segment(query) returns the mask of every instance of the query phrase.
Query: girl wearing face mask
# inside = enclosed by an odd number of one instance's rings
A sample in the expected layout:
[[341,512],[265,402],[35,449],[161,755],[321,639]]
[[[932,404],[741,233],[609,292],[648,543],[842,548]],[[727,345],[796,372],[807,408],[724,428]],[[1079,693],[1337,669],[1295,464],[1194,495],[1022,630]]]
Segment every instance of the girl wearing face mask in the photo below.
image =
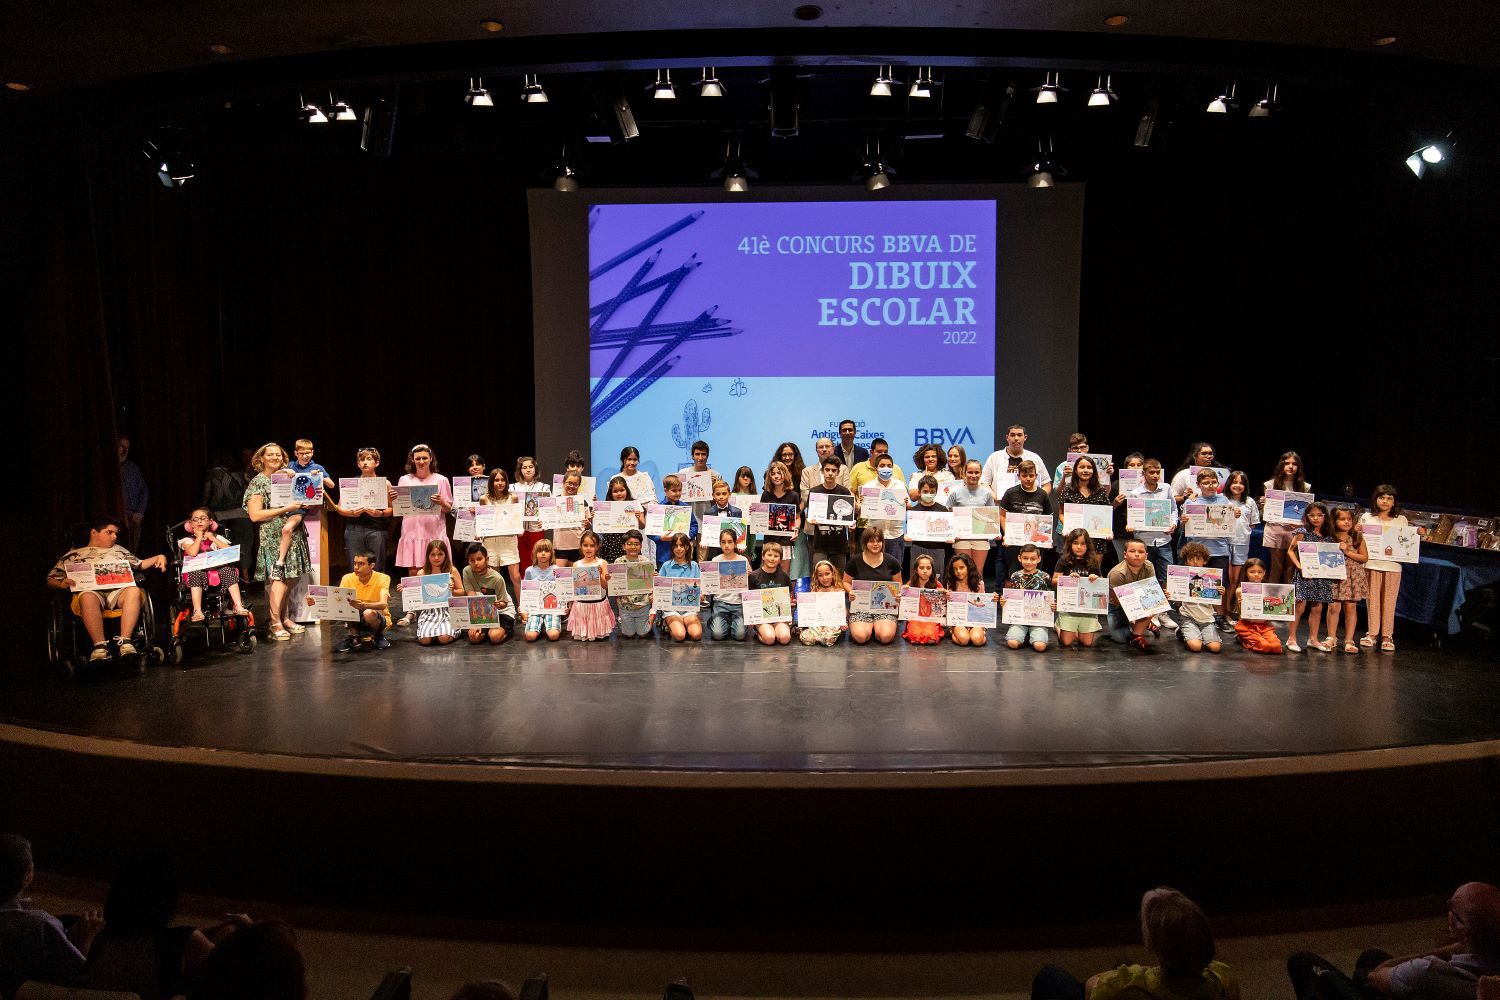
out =
[[[927,556],[933,561],[933,577],[940,579],[948,560],[953,552],[953,543],[913,542],[907,537],[906,541],[910,552],[914,575],[916,560],[921,556]],[[917,502],[910,507],[911,511],[934,512],[945,512],[951,509],[937,501],[937,481],[933,475],[923,474],[917,480],[916,488]]]

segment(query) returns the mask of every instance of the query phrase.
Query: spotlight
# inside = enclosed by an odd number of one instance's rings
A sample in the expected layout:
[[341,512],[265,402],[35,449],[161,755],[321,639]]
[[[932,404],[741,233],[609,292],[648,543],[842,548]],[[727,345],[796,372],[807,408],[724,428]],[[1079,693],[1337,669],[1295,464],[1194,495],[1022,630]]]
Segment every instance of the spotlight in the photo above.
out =
[[1406,165],[1419,180],[1425,175],[1427,169],[1427,164],[1424,160],[1419,152],[1415,152],[1407,156],[1405,161]]
[[299,102],[301,106],[301,115],[307,124],[326,124],[330,121],[324,110],[315,103],[304,99],[299,94]]
[[730,193],[743,193],[748,191],[751,179],[757,179],[759,175],[749,167],[743,155],[741,137],[736,134],[726,135],[722,167],[709,175],[713,178],[723,177],[723,189]]
[[590,142],[619,144],[639,138],[640,131],[627,97],[619,89],[608,89],[595,92],[596,108],[586,128],[585,139]]
[[1046,75],[1043,85],[1032,89],[1037,95],[1036,104],[1054,104],[1058,103],[1062,94],[1066,93],[1066,89],[1060,86],[1060,74],[1055,71],[1049,71]]
[[173,127],[160,127],[143,141],[141,149],[142,155],[151,163],[159,182],[168,189],[180,188],[195,177],[196,166],[193,160],[183,149],[180,129]]
[[1423,160],[1430,164],[1436,164],[1441,162],[1446,158],[1442,149],[1437,143],[1423,148],[1420,152]]
[[1226,90],[1209,102],[1206,108],[1206,113],[1227,114],[1230,109],[1237,106],[1236,95],[1237,82],[1231,81]]
[[860,170],[856,174],[856,179],[864,178],[866,190],[872,192],[889,188],[896,170],[885,162],[881,153],[880,139],[876,139],[873,144],[873,153],[870,141],[866,140],[865,151],[865,158]]
[[1111,80],[1110,75],[1106,74],[1099,77],[1095,88],[1088,99],[1087,106],[1091,108],[1098,107],[1108,108],[1119,99],[1111,87]]
[[893,65],[882,65],[877,72],[877,76],[870,89],[870,97],[890,97],[893,93],[893,87],[902,83],[893,77]]
[[927,99],[932,96],[933,80],[932,68],[928,66],[919,70],[917,77],[911,82],[908,92],[909,98]]
[[1259,118],[1270,117],[1278,102],[1278,84],[1272,83],[1268,87],[1263,98],[1250,108],[1247,116]]
[[474,107],[494,107],[492,95],[484,86],[482,78],[470,78],[468,90],[464,99],[467,104]]
[[331,94],[330,116],[334,122],[350,121],[350,122],[359,120],[357,115],[348,103],[340,99],[333,99]]
[[771,135],[784,138],[797,136],[800,128],[800,100],[798,79],[794,69],[779,67],[772,70],[770,78],[769,111],[769,122]]
[[1418,179],[1424,177],[1429,167],[1444,164],[1451,159],[1454,144],[1450,133],[1443,138],[1420,147],[1408,155],[1405,160],[1406,165]]
[[1145,149],[1151,146],[1160,113],[1160,101],[1153,98],[1145,111],[1141,116],[1133,143],[1135,147]]
[[568,143],[564,141],[561,148],[560,154],[552,169],[554,191],[565,193],[576,192],[579,188],[579,178],[582,167]]
[[708,98],[720,98],[726,95],[726,88],[716,76],[716,67],[704,67],[701,78],[693,84],[698,88],[701,97]]
[[1037,159],[1031,167],[1031,172],[1027,182],[1030,188],[1050,188],[1055,186],[1056,179],[1066,175],[1067,171],[1055,162],[1052,136],[1048,135],[1044,145],[1042,139],[1038,137],[1038,152]]
[[525,103],[549,103],[549,98],[539,81],[539,76],[535,74],[523,74],[523,87],[521,93],[521,100]]
[[670,70],[659,70],[654,83],[647,87],[655,99],[675,99],[677,95],[675,88],[671,81]]

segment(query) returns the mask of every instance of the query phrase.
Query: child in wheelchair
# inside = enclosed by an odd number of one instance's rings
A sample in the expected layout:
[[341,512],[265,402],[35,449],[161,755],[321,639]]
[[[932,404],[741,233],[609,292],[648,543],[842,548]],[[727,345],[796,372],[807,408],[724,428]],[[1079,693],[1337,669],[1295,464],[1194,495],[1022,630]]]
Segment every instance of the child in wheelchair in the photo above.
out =
[[[139,586],[131,584],[111,589],[76,591],[70,603],[71,612],[81,619],[93,647],[88,658],[90,662],[104,661],[110,654],[104,627],[105,617],[119,617],[119,630],[115,640],[115,653],[121,659],[133,659],[141,655],[135,644],[137,625],[140,621],[144,603],[148,600]],[[68,591],[73,589],[65,565],[71,563],[127,563],[133,570],[150,569],[166,570],[166,556],[159,555],[141,560],[117,542],[121,526],[118,518],[98,517],[89,524],[89,543],[64,553],[49,573],[46,583],[55,590]],[[150,636],[144,639],[149,646]]]
[[[188,586],[192,609],[191,622],[198,623],[205,619],[203,600],[206,587],[221,587],[227,591],[232,601],[232,607],[228,613],[240,617],[249,616],[249,611],[245,608],[240,589],[237,564],[231,563],[206,570],[182,570],[178,577]],[[201,507],[194,509],[183,527],[188,533],[176,540],[182,561],[210,551],[226,549],[232,544],[226,533],[220,530],[210,510]]]

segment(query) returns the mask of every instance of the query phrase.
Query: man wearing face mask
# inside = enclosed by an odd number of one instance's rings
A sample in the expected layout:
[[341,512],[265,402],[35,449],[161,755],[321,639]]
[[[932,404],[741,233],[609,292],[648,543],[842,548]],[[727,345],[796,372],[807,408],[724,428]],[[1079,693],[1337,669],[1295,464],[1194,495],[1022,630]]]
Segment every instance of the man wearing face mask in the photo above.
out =
[[[870,457],[867,461],[858,463],[850,468],[850,489],[857,496],[862,486],[878,483],[882,486],[887,486],[886,481],[879,479],[877,463],[880,457],[889,455],[889,444],[884,438],[876,438],[871,443]],[[892,459],[890,479],[904,484],[906,477],[900,468]]]

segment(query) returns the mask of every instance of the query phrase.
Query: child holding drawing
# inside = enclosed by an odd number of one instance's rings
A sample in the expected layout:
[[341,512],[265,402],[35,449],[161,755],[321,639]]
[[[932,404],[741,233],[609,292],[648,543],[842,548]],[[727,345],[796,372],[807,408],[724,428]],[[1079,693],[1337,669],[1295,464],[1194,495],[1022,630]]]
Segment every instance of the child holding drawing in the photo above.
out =
[[[760,590],[774,588],[786,588],[794,601],[796,597],[791,594],[791,582],[783,563],[783,544],[775,539],[768,539],[762,545],[760,554],[761,566],[749,575],[750,590]],[[785,645],[791,642],[791,625],[785,622],[759,624],[756,628],[756,639],[764,645]],[[783,464],[778,461],[772,467]]]
[[[1085,579],[1092,583],[1099,579],[1101,567],[1100,555],[1094,550],[1086,530],[1079,528],[1067,533],[1052,578],[1053,588],[1057,589],[1059,578],[1072,577]],[[1066,612],[1057,614],[1058,639],[1063,648],[1071,648],[1075,642],[1082,647],[1093,647],[1096,633],[1103,628],[1098,615],[1075,612]]]
[[[701,577],[700,565],[693,559],[693,541],[685,533],[678,533],[662,543],[662,549],[668,553],[668,560],[660,568],[660,576],[688,579],[697,579]],[[700,641],[703,633],[701,617],[696,611],[687,613],[668,610],[663,613],[669,634],[675,642]],[[664,477],[664,486],[670,499],[671,489],[665,484],[676,476]],[[680,497],[681,487],[680,480],[676,486]]]
[[[1393,630],[1396,605],[1401,582],[1402,564],[1396,561],[1377,557],[1369,559],[1366,565],[1368,575],[1367,630],[1359,642],[1362,647],[1372,647],[1378,640],[1382,651],[1394,651]],[[1373,491],[1370,510],[1361,516],[1360,523],[1405,527],[1409,524],[1403,512],[1394,485],[1380,484]],[[1426,528],[1417,528],[1418,535],[1426,535]]]
[[[1281,641],[1270,621],[1262,619],[1249,619],[1244,616],[1241,592],[1241,586],[1236,586],[1234,595],[1235,630],[1239,643],[1250,652],[1279,655],[1284,652]],[[1268,572],[1265,563],[1257,558],[1249,558],[1244,565],[1242,577],[1245,582],[1257,584],[1267,582]]]
[[[935,561],[929,553],[924,551],[920,552],[914,549],[911,567],[911,575],[907,585],[914,589],[934,590],[945,589],[937,574]],[[901,636],[911,645],[931,645],[940,643],[944,636],[944,625],[934,622],[910,620],[906,624]]]
[[[944,574],[944,585],[953,595],[952,600],[967,600],[964,595],[985,594],[983,577],[977,562],[967,552],[959,551],[950,560]],[[949,631],[955,645],[980,647],[987,644],[987,631],[983,626],[955,626]],[[993,602],[998,603],[998,595],[990,595]]]
[[[735,590],[722,590],[712,597],[709,631],[712,639],[718,641],[730,638],[741,642],[747,633],[743,618],[743,603],[742,592]],[[731,527],[720,531],[718,553],[712,560],[717,563],[747,558],[737,550],[737,535]],[[717,480],[715,486],[724,485],[722,480]]]
[[1231,615],[1231,595],[1237,589],[1243,566],[1247,561],[1252,527],[1260,522],[1259,506],[1250,498],[1248,474],[1241,470],[1231,471],[1226,483],[1224,492],[1231,506],[1238,510],[1234,525],[1234,532],[1230,540],[1230,557],[1221,616],[1226,619]]
[[1327,637],[1324,644],[1336,647],[1341,613],[1345,621],[1346,639],[1343,648],[1345,654],[1357,654],[1361,648],[1354,643],[1357,624],[1357,602],[1368,599],[1368,576],[1366,566],[1370,554],[1363,534],[1357,527],[1353,509],[1341,506],[1330,513],[1332,540],[1339,545],[1345,558],[1346,575],[1343,581],[1334,581],[1334,599],[1327,608]]
[[575,600],[567,621],[570,634],[575,640],[590,641],[608,638],[615,626],[616,619],[607,599],[609,575],[607,563],[598,556],[600,537],[591,530],[583,530],[580,536],[579,546],[581,557],[573,563],[575,589],[580,581],[580,575],[586,578],[598,573],[600,593],[586,597],[575,594]]
[[[250,612],[244,607],[240,591],[238,570],[236,564],[227,564],[214,569],[183,571],[183,578],[189,585],[193,611],[191,617],[192,622],[203,621],[202,599],[206,586],[222,584],[227,588],[233,603],[231,614],[238,616],[248,616]],[[193,510],[184,526],[190,534],[179,539],[178,544],[186,559],[211,551],[231,547],[227,534],[221,534],[210,510],[201,507]]]
[[[524,637],[527,642],[533,642],[543,635],[550,641],[557,641],[561,636],[564,608],[534,612],[524,615]],[[547,581],[556,581],[553,543],[541,537],[532,547],[532,564],[525,571],[524,580]]]
[[[430,513],[403,516],[396,561],[398,566],[407,570],[409,575],[420,575],[427,560],[426,555],[431,543],[438,542],[451,555],[445,518],[454,506],[451,485],[447,477],[439,474],[436,456],[428,444],[417,444],[409,450],[404,474],[398,482],[398,486],[435,486],[437,490]],[[410,625],[414,616],[409,612],[403,614],[396,624],[400,628]]]
[[1286,554],[1294,569],[1295,600],[1294,615],[1285,649],[1295,654],[1303,651],[1297,642],[1298,627],[1304,610],[1308,612],[1309,630],[1309,645],[1321,652],[1330,652],[1333,648],[1317,639],[1325,605],[1333,600],[1333,580],[1305,577],[1297,546],[1299,542],[1327,542],[1331,540],[1325,533],[1328,519],[1328,509],[1320,500],[1307,505],[1301,524],[1293,533]]
[[[650,634],[654,616],[651,610],[651,593],[633,595],[624,595],[616,598],[618,628],[622,639],[642,638]],[[643,533],[635,528],[622,534],[624,554],[612,561],[616,564],[649,562],[642,554],[643,544]]]
[[[819,559],[814,566],[811,576],[811,591],[815,593],[831,592],[843,595],[844,591],[840,581],[840,575],[833,563],[826,559]],[[819,645],[830,647],[836,644],[848,626],[809,626],[798,629],[798,638],[800,643],[808,646]]]

